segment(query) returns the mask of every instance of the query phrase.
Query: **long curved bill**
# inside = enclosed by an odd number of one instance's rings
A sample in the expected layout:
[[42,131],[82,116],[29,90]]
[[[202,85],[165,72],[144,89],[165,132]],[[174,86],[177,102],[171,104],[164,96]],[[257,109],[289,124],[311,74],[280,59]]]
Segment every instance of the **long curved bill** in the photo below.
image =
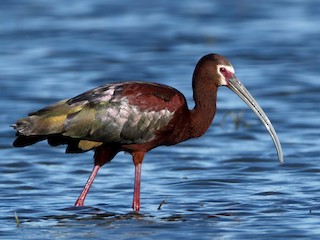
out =
[[283,158],[283,154],[282,147],[281,147],[279,139],[270,121],[265,113],[252,96],[239,80],[234,75],[226,82],[229,82],[227,86],[241,98],[253,111],[257,115],[268,131],[272,138],[275,145],[280,163],[284,162]]

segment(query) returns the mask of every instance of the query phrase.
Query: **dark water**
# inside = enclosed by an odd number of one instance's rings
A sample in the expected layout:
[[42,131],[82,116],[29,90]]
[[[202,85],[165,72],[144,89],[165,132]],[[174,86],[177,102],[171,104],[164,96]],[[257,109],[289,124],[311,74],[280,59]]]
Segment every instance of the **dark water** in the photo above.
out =
[[[21,1],[1,0],[0,5],[0,108],[0,174],[0,239],[179,239],[317,239],[320,235],[320,165],[319,161],[320,133],[320,86],[319,82],[320,68],[320,4],[318,0],[236,1],[135,1],[63,1]],[[173,147],[158,148],[149,153],[144,161],[142,177],[142,211],[138,214],[131,211],[134,168],[129,155],[119,154],[109,165],[102,168],[87,198],[86,207],[74,209],[73,205],[92,168],[92,153],[65,155],[63,147],[50,147],[43,143],[20,149],[13,149],[14,132],[9,126],[17,119],[50,103],[74,96],[86,90],[108,82],[127,80],[146,80],[171,85],[184,92],[192,108],[191,76],[196,62],[201,56],[211,52],[220,53],[228,57],[235,67],[238,76],[268,114],[282,142],[286,164],[280,165],[271,139],[256,117],[229,89],[221,88],[219,92],[218,112],[210,129],[202,138],[186,142]],[[236,127],[231,116],[240,117],[240,124]],[[15,212],[20,224],[16,225]],[[156,209],[165,200],[160,210]]]

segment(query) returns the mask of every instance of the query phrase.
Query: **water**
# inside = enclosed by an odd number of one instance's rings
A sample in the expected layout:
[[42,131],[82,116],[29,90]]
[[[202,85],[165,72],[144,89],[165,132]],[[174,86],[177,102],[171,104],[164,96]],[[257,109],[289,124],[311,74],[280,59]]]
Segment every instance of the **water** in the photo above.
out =
[[[0,92],[0,142],[0,239],[178,239],[315,239],[319,237],[320,209],[319,183],[320,179],[319,151],[320,121],[319,106],[320,86],[318,79],[320,72],[319,42],[320,4],[317,0],[238,1],[163,1],[156,3],[148,1],[36,1],[16,1],[2,0],[0,4]],[[276,152],[270,137],[257,118],[239,98],[226,88],[219,89],[218,112],[210,129],[202,138],[188,141],[173,147],[160,147],[148,153],[143,164],[142,181],[142,209],[139,214],[131,211],[134,167],[128,154],[120,154],[108,165],[102,168],[86,200],[86,207],[76,209],[73,205],[92,168],[92,153],[66,155],[63,147],[50,147],[44,142],[25,148],[11,148],[15,133],[9,126],[27,113],[38,109],[61,99],[72,97],[90,88],[110,82],[128,80],[144,80],[171,85],[183,91],[192,107],[191,76],[196,62],[201,56],[212,51],[227,56],[234,65],[237,75],[268,114],[280,138],[284,151],[285,165],[278,164]],[[240,117],[240,124],[235,126],[231,115]],[[16,225],[15,212],[19,220]],[[164,204],[157,210],[163,199]]]

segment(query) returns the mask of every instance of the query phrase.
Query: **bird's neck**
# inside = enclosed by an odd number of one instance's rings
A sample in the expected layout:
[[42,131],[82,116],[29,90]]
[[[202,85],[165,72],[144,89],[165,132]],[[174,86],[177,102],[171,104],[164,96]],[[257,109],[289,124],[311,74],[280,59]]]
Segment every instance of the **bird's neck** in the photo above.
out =
[[209,82],[209,86],[205,84],[198,85],[194,84],[194,96],[195,106],[193,110],[191,110],[191,133],[192,137],[199,137],[205,133],[210,126],[213,120],[214,116],[216,112],[217,87],[210,83]]

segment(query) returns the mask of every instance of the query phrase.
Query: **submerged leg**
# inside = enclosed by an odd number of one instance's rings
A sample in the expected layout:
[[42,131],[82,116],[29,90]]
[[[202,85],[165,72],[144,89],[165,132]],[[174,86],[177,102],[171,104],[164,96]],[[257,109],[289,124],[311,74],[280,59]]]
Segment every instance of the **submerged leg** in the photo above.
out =
[[92,171],[80,195],[75,203],[75,206],[83,206],[84,204],[85,199],[96,176],[100,168],[106,163],[110,162],[116,154],[118,152],[107,148],[99,148],[95,150],[94,161],[94,166]]
[[135,172],[134,189],[134,193],[132,205],[133,210],[138,211],[140,210],[140,190],[141,174],[141,170],[143,158],[144,158],[145,152],[133,152],[132,154],[135,167]]

